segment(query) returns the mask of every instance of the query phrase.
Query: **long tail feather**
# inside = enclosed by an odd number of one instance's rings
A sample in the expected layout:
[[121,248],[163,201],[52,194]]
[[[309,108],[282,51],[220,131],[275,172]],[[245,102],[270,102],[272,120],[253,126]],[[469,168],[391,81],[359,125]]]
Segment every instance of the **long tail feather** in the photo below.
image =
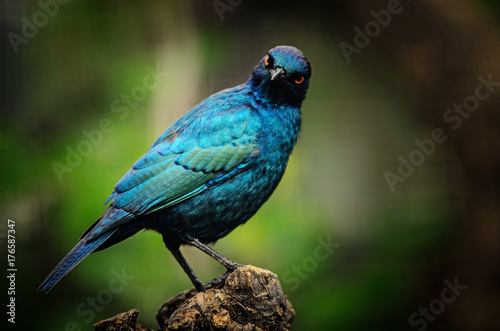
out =
[[38,291],[47,293],[68,273],[78,264],[107,240],[116,230],[114,231],[110,231],[90,242],[85,242],[85,240],[81,240],[63,259],[52,271],[46,278],[39,287]]

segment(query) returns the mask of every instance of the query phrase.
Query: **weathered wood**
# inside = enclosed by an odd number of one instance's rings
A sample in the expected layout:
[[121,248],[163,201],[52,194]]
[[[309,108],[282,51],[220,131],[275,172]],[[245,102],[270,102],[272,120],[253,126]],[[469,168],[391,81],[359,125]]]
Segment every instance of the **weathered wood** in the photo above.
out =
[[96,331],[152,331],[154,330],[144,328],[139,324],[137,322],[139,311],[138,309],[132,309],[126,312],[121,313],[111,318],[96,323],[94,327]]
[[[288,330],[295,316],[294,310],[284,294],[277,276],[270,271],[247,265],[238,268],[233,272],[215,281],[211,287],[203,292],[198,292],[194,289],[180,293],[163,304],[157,315],[157,321],[161,330]],[[95,331],[129,330],[146,331],[137,322],[138,309],[134,309],[100,322],[95,325]]]

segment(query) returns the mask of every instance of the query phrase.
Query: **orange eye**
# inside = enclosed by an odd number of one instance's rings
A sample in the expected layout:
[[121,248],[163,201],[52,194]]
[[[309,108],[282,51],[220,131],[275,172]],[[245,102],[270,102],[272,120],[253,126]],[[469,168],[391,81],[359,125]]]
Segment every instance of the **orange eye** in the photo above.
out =
[[295,78],[295,82],[296,84],[300,84],[304,81],[304,77],[302,76],[300,77],[296,79]]
[[265,60],[265,63],[266,67],[269,66],[269,55],[268,55]]

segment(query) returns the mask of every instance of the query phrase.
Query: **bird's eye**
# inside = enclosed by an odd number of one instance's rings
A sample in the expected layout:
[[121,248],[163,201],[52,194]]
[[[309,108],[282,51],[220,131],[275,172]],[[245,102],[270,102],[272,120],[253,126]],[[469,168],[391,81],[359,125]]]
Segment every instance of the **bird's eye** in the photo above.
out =
[[300,84],[304,81],[304,77],[302,76],[300,77],[295,79],[295,82],[296,84]]
[[265,63],[266,67],[269,67],[271,64],[271,60],[272,60],[269,55],[265,58]]

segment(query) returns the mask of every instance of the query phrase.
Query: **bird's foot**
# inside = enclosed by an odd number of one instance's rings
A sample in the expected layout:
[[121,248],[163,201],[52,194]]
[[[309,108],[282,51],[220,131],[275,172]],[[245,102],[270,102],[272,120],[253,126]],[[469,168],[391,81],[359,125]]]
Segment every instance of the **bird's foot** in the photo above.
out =
[[227,271],[223,274],[209,281],[204,285],[205,289],[218,287],[220,285],[224,283],[228,276],[238,268],[245,266],[241,264],[234,263],[234,264],[230,266],[232,267],[227,269]]
[[205,285],[199,280],[196,282],[193,281],[193,284],[195,288],[198,292],[204,292],[206,288],[206,285]]
[[223,274],[209,281],[204,285],[205,289],[214,288],[218,287],[219,285],[223,284],[232,271],[227,270],[224,274]]
[[227,272],[225,273],[230,273],[236,270],[237,268],[241,267],[245,266],[244,265],[236,263],[236,262],[229,260],[231,263],[227,265],[226,264]]

